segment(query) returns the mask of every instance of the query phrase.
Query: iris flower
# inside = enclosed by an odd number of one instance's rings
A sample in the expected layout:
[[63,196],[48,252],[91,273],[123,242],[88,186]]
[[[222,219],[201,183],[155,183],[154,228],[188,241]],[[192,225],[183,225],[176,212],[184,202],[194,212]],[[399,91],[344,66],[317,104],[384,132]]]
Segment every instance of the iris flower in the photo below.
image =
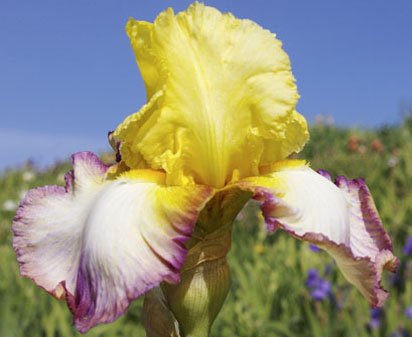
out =
[[374,307],[382,306],[387,296],[380,283],[382,270],[395,270],[397,264],[390,239],[384,229],[367,186],[363,180],[350,180],[339,176],[334,182],[326,171],[314,172],[305,161],[288,159],[289,155],[300,151],[308,139],[306,119],[296,111],[298,94],[289,59],[275,35],[251,21],[237,18],[197,2],[176,16],[171,8],[162,12],[153,23],[129,19],[126,28],[147,92],[147,103],[137,112],[126,118],[109,137],[117,153],[117,163],[107,167],[90,151],[72,155],[73,169],[65,176],[66,186],[47,186],[30,190],[21,203],[13,222],[14,242],[21,273],[58,299],[65,299],[74,317],[74,325],[83,333],[97,324],[111,322],[124,313],[131,301],[146,293],[146,325],[167,313],[177,322],[185,335],[190,335],[197,323],[210,327],[226,296],[229,282],[226,255],[230,247],[231,224],[248,199],[259,200],[268,232],[281,229],[298,239],[310,242],[332,255],[343,274]]
[[311,291],[312,298],[316,301],[320,301],[324,300],[332,295],[332,286],[330,282],[323,278],[319,274],[319,270],[312,268],[307,271],[306,285]]

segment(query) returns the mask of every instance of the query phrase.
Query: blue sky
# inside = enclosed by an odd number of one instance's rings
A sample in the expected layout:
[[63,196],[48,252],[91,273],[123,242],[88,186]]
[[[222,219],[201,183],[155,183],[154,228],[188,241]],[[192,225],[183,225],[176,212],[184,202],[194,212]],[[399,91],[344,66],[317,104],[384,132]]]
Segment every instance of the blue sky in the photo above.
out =
[[[1,0],[0,8],[0,169],[22,163],[29,157],[43,164],[65,158],[72,152],[89,149],[96,151],[107,149],[106,132],[116,127],[127,115],[138,110],[145,100],[144,88],[124,28],[127,17],[152,21],[161,10],[171,6],[177,11],[185,9],[191,1],[85,0],[57,1],[25,1]],[[412,1],[363,0],[324,1],[264,1],[260,0],[246,1],[204,1],[224,11],[229,11],[241,18],[249,18],[276,33],[290,57],[301,97],[298,109],[311,123],[317,114],[331,114],[338,125],[375,127],[400,121],[402,110],[412,106],[412,19]]]

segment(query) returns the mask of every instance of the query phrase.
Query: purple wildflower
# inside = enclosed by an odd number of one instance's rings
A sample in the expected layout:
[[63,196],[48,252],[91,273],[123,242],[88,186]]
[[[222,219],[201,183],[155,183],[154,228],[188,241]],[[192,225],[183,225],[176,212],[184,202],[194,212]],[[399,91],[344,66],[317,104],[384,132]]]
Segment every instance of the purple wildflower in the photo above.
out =
[[405,311],[405,316],[406,314],[407,318],[412,319],[412,306],[409,306]]
[[329,297],[332,293],[332,287],[330,282],[320,277],[319,272],[315,269],[309,269],[307,274],[306,285],[311,291],[311,295],[314,300],[317,301],[321,301]]
[[373,329],[377,329],[380,327],[382,315],[383,315],[383,310],[380,308],[374,308],[370,310],[370,315],[371,317],[369,322],[369,326]]
[[410,236],[406,242],[403,248],[403,252],[404,254],[409,256],[412,255],[412,236]]
[[313,244],[310,244],[309,247],[312,252],[320,252],[321,250],[319,247]]
[[395,331],[391,333],[390,337],[409,337],[409,333],[405,330],[401,330],[403,331]]
[[330,296],[332,289],[331,283],[323,279],[320,279],[319,282],[318,287],[314,289],[311,293],[312,296],[314,300],[320,300],[320,301]]
[[320,278],[319,274],[317,270],[313,268],[312,268],[308,270],[307,274],[306,285],[308,288],[312,288],[316,287],[318,279]]

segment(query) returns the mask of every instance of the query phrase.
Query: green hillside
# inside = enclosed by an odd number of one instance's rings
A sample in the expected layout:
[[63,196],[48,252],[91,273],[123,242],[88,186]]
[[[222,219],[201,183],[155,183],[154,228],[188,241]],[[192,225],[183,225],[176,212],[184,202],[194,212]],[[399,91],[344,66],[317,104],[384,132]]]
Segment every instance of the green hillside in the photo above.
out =
[[[385,287],[390,290],[390,297],[383,310],[372,312],[360,294],[346,282],[335,266],[332,258],[324,252],[317,252],[307,244],[298,241],[280,231],[268,237],[259,218],[255,205],[251,204],[242,213],[234,225],[233,246],[229,257],[233,282],[231,292],[213,328],[212,337],[311,336],[315,337],[412,336],[412,312],[405,312],[412,304],[412,257],[403,248],[412,231],[412,118],[406,118],[400,126],[382,128],[378,130],[344,129],[326,125],[317,125],[311,128],[311,140],[299,157],[307,159],[315,169],[327,169],[334,175],[345,175],[351,178],[361,177],[366,179],[386,228],[393,240],[396,254],[401,259],[401,266],[396,276],[386,273],[385,278]],[[61,337],[78,336],[71,324],[71,316],[65,303],[53,299],[29,280],[20,278],[15,255],[11,245],[11,221],[18,201],[28,188],[48,184],[63,184],[63,175],[70,167],[64,162],[41,172],[31,165],[11,171],[3,172],[0,176],[0,337]],[[145,336],[141,323],[141,312],[142,300],[137,300],[130,308],[127,315],[112,324],[96,327],[83,336],[115,337]],[[307,280],[308,274],[317,272],[325,283],[325,297],[316,300]]]

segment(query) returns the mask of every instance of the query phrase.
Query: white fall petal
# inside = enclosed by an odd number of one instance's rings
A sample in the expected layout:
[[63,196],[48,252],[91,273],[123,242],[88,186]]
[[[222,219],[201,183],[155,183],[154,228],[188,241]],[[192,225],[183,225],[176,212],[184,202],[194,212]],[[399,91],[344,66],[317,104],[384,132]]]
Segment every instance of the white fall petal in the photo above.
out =
[[394,256],[391,242],[382,224],[372,198],[366,185],[363,180],[349,180],[343,177],[337,178],[335,184],[331,182],[330,175],[324,171],[317,173],[305,165],[298,166],[286,165],[265,176],[246,179],[239,184],[245,188],[251,188],[255,193],[255,198],[262,202],[262,209],[269,232],[280,228],[302,240],[308,241],[317,245],[333,256],[338,266],[348,281],[355,285],[372,306],[382,306],[388,295],[380,283],[383,269],[396,270],[398,262]]
[[31,190],[21,204],[13,223],[14,243],[22,275],[32,278],[37,284],[55,296],[66,299],[73,314],[76,327],[83,332],[100,323],[113,321],[125,311],[131,301],[163,281],[178,282],[180,278],[179,273],[186,255],[185,241],[190,237],[199,212],[211,195],[211,189],[203,186],[179,187],[167,187],[162,184],[162,173],[145,170],[132,171],[112,181],[105,180],[106,167],[92,154],[85,152],[73,156],[74,171],[66,177],[67,187],[49,186]]

